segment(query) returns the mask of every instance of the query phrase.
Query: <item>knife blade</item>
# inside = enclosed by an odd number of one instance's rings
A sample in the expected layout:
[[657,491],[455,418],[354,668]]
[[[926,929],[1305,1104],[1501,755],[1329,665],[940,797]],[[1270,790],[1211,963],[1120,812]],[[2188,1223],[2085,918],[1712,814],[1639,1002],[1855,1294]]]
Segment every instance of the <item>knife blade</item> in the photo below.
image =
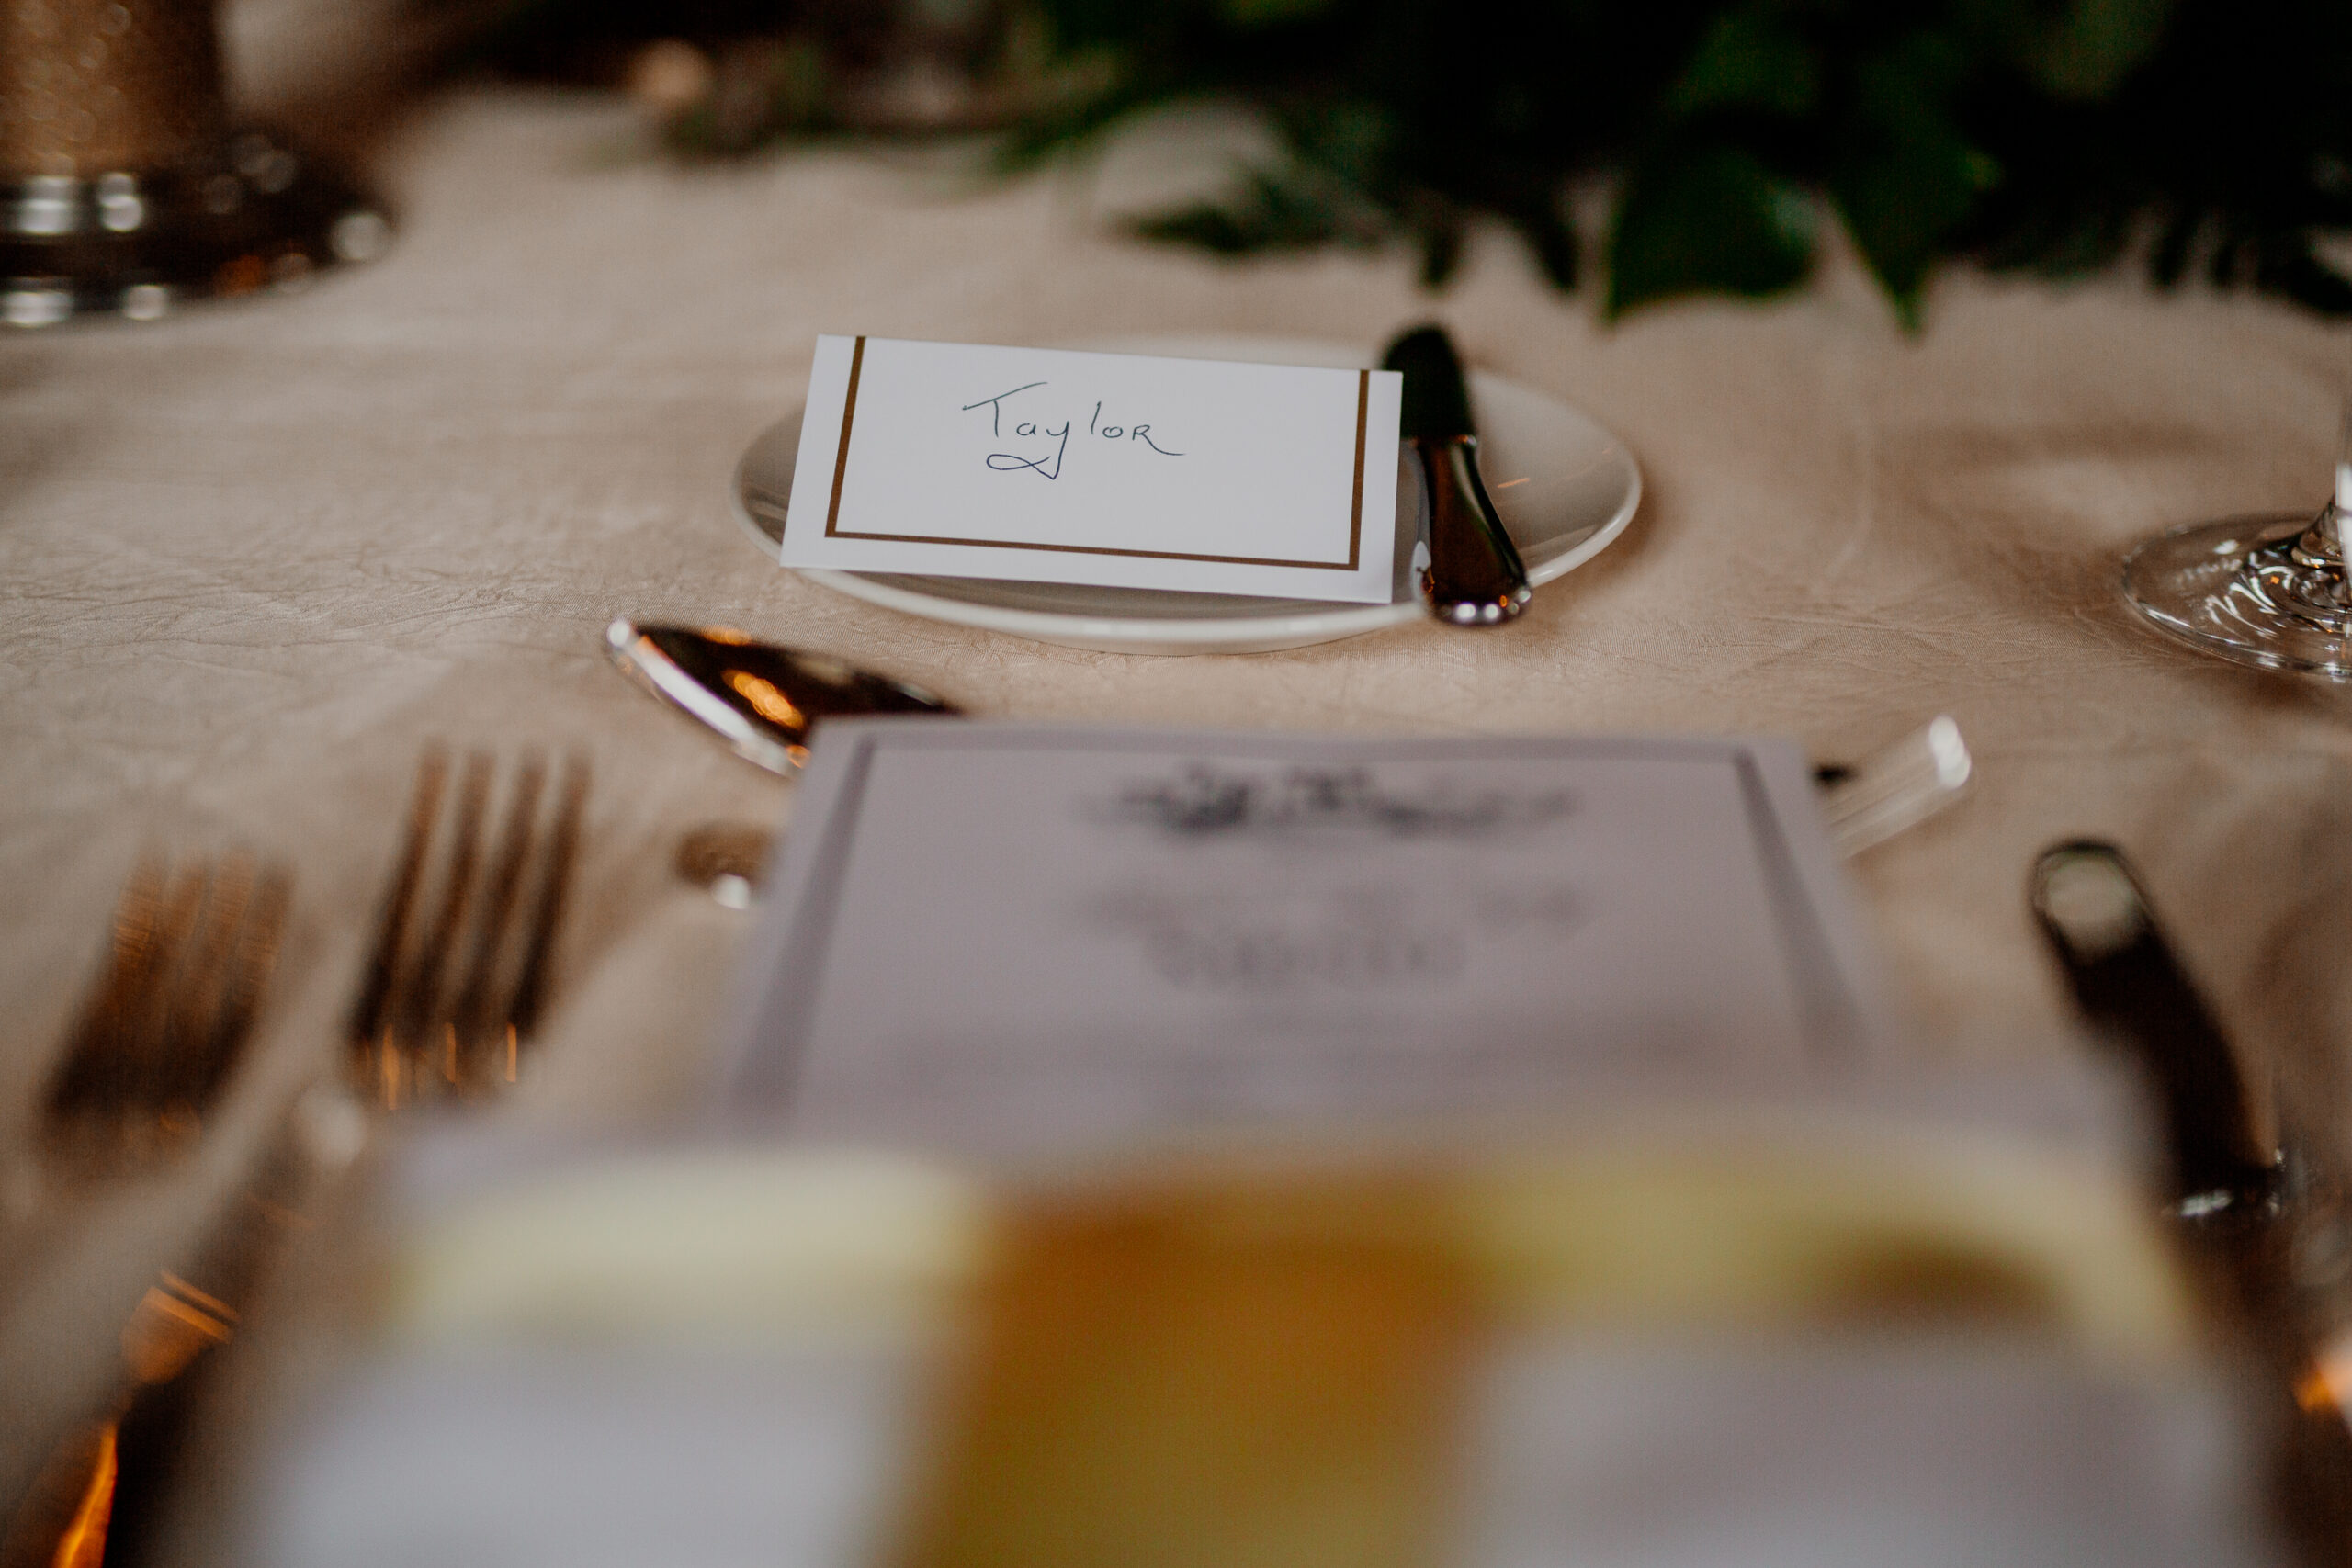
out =
[[1462,363],[1446,332],[1430,323],[1409,331],[1391,343],[1382,367],[1403,374],[1399,434],[1416,451],[1424,488],[1428,561],[1419,578],[1422,596],[1432,615],[1448,624],[1465,626],[1495,626],[1518,617],[1532,595],[1524,565],[1483,485],[1476,460],[1478,443]]

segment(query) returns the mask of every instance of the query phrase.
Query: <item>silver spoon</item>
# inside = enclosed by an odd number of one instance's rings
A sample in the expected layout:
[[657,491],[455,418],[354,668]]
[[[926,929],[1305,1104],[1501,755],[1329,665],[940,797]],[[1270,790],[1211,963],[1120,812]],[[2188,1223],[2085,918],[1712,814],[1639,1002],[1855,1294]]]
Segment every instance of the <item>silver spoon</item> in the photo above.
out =
[[605,630],[606,650],[621,671],[652,694],[710,728],[741,757],[776,774],[791,777],[806,764],[810,734],[820,720],[831,717],[888,714],[956,714],[960,710],[924,688],[857,669],[837,660],[757,641],[729,627],[641,626],[625,617],[614,620]]

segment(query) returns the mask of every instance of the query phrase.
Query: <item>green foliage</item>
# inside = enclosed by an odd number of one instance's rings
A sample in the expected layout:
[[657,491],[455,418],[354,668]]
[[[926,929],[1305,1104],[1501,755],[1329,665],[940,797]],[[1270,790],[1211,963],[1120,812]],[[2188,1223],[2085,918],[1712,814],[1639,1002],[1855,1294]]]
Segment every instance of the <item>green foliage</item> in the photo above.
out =
[[1762,297],[1792,288],[1809,273],[1815,242],[1813,210],[1805,197],[1746,150],[1707,141],[1653,153],[1631,171],[1617,208],[1609,243],[1608,310],[1611,316],[1647,301],[1702,291]]
[[[973,110],[935,129],[996,123],[1002,166],[1017,168],[1092,143],[1136,112],[1190,99],[1238,103],[1261,111],[1280,144],[1271,164],[1238,171],[1221,199],[1140,220],[1138,232],[1227,254],[1405,242],[1431,287],[1447,281],[1474,224],[1498,221],[1519,233],[1553,284],[1577,288],[1589,242],[1606,258],[1609,315],[1689,293],[1776,294],[1808,276],[1824,226],[1841,222],[1905,324],[1917,327],[1933,269],[1951,257],[2062,276],[2135,260],[2163,287],[2194,276],[2262,290],[2329,313],[2352,313],[2352,286],[2319,260],[2314,238],[2352,225],[2352,0],[509,0],[483,53],[513,66],[585,58],[654,38],[685,38],[717,63],[706,99],[671,115],[664,140],[688,155],[732,155],[779,137],[886,130],[857,85],[916,47],[970,77]],[[1578,233],[1570,193],[1610,193],[1600,233]]]
[[1237,101],[1261,108],[1281,140],[1278,164],[1241,173],[1227,199],[1143,220],[1141,232],[1230,254],[1398,238],[1417,246],[1430,284],[1446,281],[1472,221],[1498,219],[1520,233],[1555,285],[1576,286],[1581,245],[1565,199],[1581,183],[1614,191],[1605,234],[1608,314],[1689,293],[1775,294],[1808,276],[1823,215],[1841,220],[1906,325],[1916,326],[1934,265],[1954,256],[2060,276],[2109,265],[2131,252],[2166,287],[2191,274],[2280,295],[2329,313],[2352,312],[2352,287],[2317,259],[2314,237],[2352,224],[2352,6],[2342,0],[1036,0],[1055,62],[1086,62],[1095,85],[1026,116],[1006,145],[1015,164],[1088,141],[1135,110],[1182,99]]

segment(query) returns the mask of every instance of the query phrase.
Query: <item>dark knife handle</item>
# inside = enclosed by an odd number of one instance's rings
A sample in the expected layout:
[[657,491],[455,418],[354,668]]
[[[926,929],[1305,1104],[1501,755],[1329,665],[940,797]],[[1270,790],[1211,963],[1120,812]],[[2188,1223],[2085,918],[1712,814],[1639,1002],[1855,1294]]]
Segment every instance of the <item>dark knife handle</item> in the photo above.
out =
[[2173,1171],[2173,1197],[2185,1214],[2202,1215],[2270,1201],[2278,1187],[2278,1155],[2257,1130],[2254,1100],[2234,1055],[2199,991],[2178,962],[2129,864],[2112,844],[2081,840],[2054,846],[2037,859],[2030,885],[2030,903],[2082,1011],[2093,1023],[2132,1053],[2159,1101]]
[[1460,626],[1497,625],[1519,616],[1532,595],[1527,572],[1480,479],[1476,462],[1476,435],[1412,437],[1422,474],[1428,512],[1428,563],[1421,576],[1422,592],[1433,615]]

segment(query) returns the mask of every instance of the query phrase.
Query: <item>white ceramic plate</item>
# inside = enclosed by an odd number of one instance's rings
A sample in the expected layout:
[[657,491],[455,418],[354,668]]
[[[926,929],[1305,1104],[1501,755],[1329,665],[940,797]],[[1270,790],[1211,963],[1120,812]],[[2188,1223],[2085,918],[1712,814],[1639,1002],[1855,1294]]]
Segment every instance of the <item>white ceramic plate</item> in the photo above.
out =
[[[1410,565],[1420,525],[1419,483],[1400,483],[1394,600],[1377,605],[1065,584],[799,569],[805,577],[853,597],[926,618],[1006,632],[1066,646],[1130,653],[1252,652],[1303,647],[1405,623],[1424,615]],[[1546,583],[1589,559],[1623,531],[1638,506],[1642,479],[1631,454],[1612,434],[1577,410],[1533,389],[1473,370],[1469,384],[1481,431],[1479,469],[1536,585]],[[798,444],[802,414],[797,411],[757,438],[739,464],[734,492],[739,522],[771,558],[778,550]],[[1358,349],[1324,342],[1259,337],[1187,336],[1085,344],[1081,347],[1181,357],[1354,367],[1374,362]]]

